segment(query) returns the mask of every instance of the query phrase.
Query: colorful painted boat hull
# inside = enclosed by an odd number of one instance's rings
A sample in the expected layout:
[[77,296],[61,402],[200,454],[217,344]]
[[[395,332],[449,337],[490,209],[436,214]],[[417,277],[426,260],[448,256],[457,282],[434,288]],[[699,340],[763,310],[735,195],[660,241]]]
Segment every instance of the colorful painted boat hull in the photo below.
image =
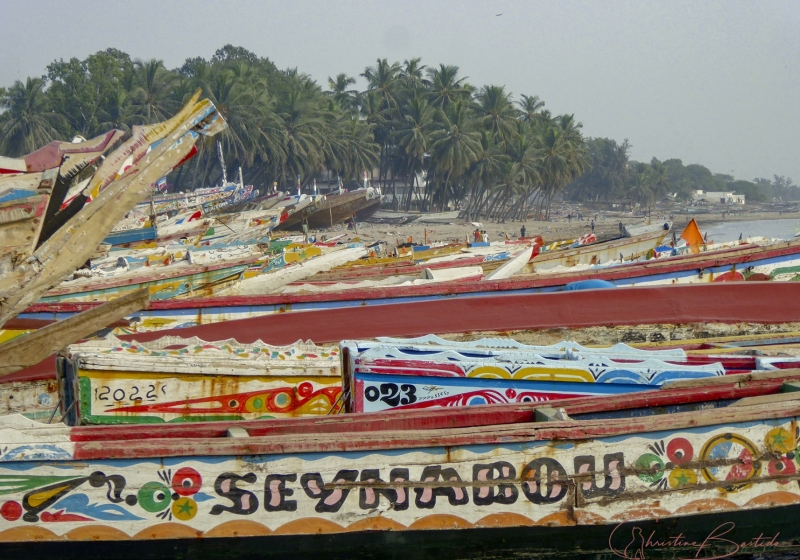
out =
[[322,347],[300,342],[286,347],[275,347],[259,342],[253,345],[241,345],[233,340],[207,342],[196,339],[167,338],[152,344],[125,343],[113,337],[71,346],[68,357],[60,358],[58,367],[63,379],[65,409],[69,411],[66,421],[74,425],[90,424],[189,422],[220,420],[248,420],[336,413],[341,407],[341,375],[338,345]]
[[[116,427],[41,428],[13,419],[6,422],[0,468],[0,552],[12,551],[23,541],[34,554],[55,539],[69,551],[104,550],[109,558],[141,557],[154,538],[173,550],[191,550],[201,558],[220,553],[220,544],[228,543],[227,558],[247,558],[250,547],[263,546],[257,557],[277,558],[305,537],[330,547],[333,557],[373,558],[394,541],[407,558],[486,558],[487,554],[526,557],[642,558],[724,556],[742,552],[784,552],[796,548],[800,530],[792,516],[800,513],[795,428],[800,407],[796,400],[778,396],[781,380],[751,381],[650,393],[629,399],[677,408],[670,413],[637,415],[636,402],[620,408],[629,415],[614,419],[620,399],[581,399],[562,403],[568,419],[537,421],[539,409],[531,406],[493,407],[480,414],[394,413],[312,421],[283,421],[274,432],[257,422],[237,426],[223,423],[178,427],[126,427],[127,440]],[[572,420],[594,409],[598,420]],[[320,554],[305,545],[295,555]],[[759,404],[747,403],[747,395],[758,395]],[[365,429],[385,422],[386,430]]]

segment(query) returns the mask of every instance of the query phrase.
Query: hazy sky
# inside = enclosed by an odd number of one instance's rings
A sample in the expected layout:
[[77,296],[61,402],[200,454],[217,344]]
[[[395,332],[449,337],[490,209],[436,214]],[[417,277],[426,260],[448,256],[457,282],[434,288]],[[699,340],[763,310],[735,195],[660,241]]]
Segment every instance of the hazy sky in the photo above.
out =
[[43,72],[52,59],[84,56],[113,46],[135,57],[163,59],[169,68],[179,66],[187,56],[209,57],[221,46],[229,42],[270,58],[281,68],[296,67],[326,86],[328,77],[341,72],[356,76],[379,57],[402,61],[418,55],[429,65],[456,64],[473,85],[501,84],[515,94],[539,95],[553,113],[570,112],[583,123],[586,135],[630,140],[634,160],[677,158],[744,179],[785,174],[800,182],[800,0],[781,1],[713,2],[667,0],[662,2],[540,1],[331,0],[327,1],[163,0],[2,0],[0,24],[0,86]]

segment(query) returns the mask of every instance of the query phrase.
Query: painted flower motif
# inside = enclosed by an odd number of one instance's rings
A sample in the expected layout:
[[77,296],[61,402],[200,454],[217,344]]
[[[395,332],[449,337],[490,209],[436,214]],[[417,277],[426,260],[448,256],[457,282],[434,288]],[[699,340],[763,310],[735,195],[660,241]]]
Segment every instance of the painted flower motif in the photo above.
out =
[[195,469],[188,467],[181,467],[171,477],[169,472],[159,471],[160,482],[149,482],[143,485],[137,495],[138,503],[145,511],[157,514],[161,519],[174,518],[183,521],[189,521],[197,515],[197,502],[191,497],[199,492],[202,486],[202,477]]

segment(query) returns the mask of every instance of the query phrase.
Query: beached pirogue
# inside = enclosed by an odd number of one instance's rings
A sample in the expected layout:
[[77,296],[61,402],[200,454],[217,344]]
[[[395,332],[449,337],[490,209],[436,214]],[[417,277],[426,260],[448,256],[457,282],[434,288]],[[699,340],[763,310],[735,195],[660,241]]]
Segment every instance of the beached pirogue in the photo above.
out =
[[[332,558],[454,558],[561,557],[686,558],[789,549],[800,537],[794,516],[800,513],[797,466],[800,371],[790,369],[738,374],[734,371],[792,366],[795,358],[729,354],[747,343],[777,344],[790,351],[796,336],[780,323],[797,314],[794,283],[778,285],[786,304],[742,305],[738,315],[773,333],[772,340],[724,340],[703,353],[695,343],[652,351],[622,345],[593,349],[570,343],[534,347],[503,338],[461,343],[433,337],[410,340],[355,341],[344,346],[345,390],[337,386],[338,349],[305,344],[279,348],[258,341],[242,343],[169,338],[143,344],[112,339],[75,345],[62,362],[62,408],[68,421],[103,425],[69,427],[31,422],[19,416],[5,416],[0,443],[0,551],[10,555],[23,550],[69,558],[102,555],[109,558],[272,558],[318,556],[321,549]],[[502,387],[509,404],[424,409],[384,410],[418,395],[403,384],[424,376],[431,386],[466,378],[477,369],[501,379],[519,371],[538,378],[539,394],[527,399],[519,388]],[[631,288],[632,301],[654,299],[651,311],[669,320],[670,291],[683,298],[708,330],[724,317],[718,304],[749,291],[755,297],[770,284]],[[373,391],[365,382],[360,395],[383,411],[333,415],[345,403],[353,403],[360,375],[374,375]],[[528,295],[541,300],[595,296],[598,292]],[[589,357],[605,371],[579,367]],[[307,418],[287,418],[306,405]],[[462,320],[477,326],[476,316],[462,312]],[[561,383],[550,395],[544,384]],[[581,391],[603,394],[581,398]]]
[[737,553],[773,552],[796,546],[800,538],[797,460],[800,371],[790,370],[753,376],[741,375],[678,382],[660,390],[608,397],[456,409],[370,413],[304,419],[72,428],[34,423],[16,415],[2,418],[0,469],[0,549],[4,557],[55,556],[62,558],[311,558],[323,553],[330,558],[488,558],[529,557],[716,558]]

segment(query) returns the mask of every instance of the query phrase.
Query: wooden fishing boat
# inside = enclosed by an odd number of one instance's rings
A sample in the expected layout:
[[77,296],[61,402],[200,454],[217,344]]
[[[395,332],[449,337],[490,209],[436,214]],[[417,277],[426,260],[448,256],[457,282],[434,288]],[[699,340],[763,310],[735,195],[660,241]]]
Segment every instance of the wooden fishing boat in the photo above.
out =
[[586,348],[567,341],[548,346],[523,345],[508,339],[495,339],[457,343],[431,337],[418,340],[342,341],[344,389],[348,396],[348,411],[369,412],[393,409],[410,409],[491,404],[513,402],[538,402],[589,395],[608,395],[639,392],[680,379],[697,379],[723,375],[727,372],[721,361],[705,360],[701,363],[690,363],[682,350],[655,351],[638,350],[622,344],[607,348]]
[[51,290],[40,299],[44,302],[71,301],[108,301],[130,292],[147,287],[153,300],[166,299],[200,293],[211,288],[237,280],[248,267],[261,258],[261,254],[251,254],[245,257],[212,264],[194,264],[188,261],[181,261],[159,269],[145,268],[132,269],[109,277],[92,277],[70,280]]
[[[15,261],[23,260],[51,235],[63,218],[59,213],[59,207],[74,177],[83,169],[98,158],[122,136],[122,131],[112,130],[89,141],[70,143],[55,141],[31,154],[19,159],[2,158],[5,162],[0,165],[7,173],[0,171],[0,274],[10,272]],[[10,173],[11,169],[23,170],[16,174]]]
[[655,248],[668,233],[671,228],[672,223],[664,223],[645,228],[641,228],[642,232],[629,237],[623,237],[613,240],[582,245],[578,247],[544,251],[532,259],[525,268],[525,272],[545,272],[551,269],[561,266],[569,267],[577,265],[586,265],[607,263],[616,260],[621,262],[625,259],[632,260]]
[[[39,245],[31,257],[15,264],[13,270],[0,277],[0,325],[17,314],[83,264],[94,253],[104,237],[129,209],[144,197],[153,183],[185,160],[201,134],[214,135],[226,126],[211,102],[199,101],[199,91],[175,117],[164,123],[134,130],[137,140],[131,139],[105,159],[86,187],[95,198],[92,204],[84,204],[88,197],[56,214],[53,221],[55,229],[41,234]],[[118,177],[120,167],[110,167],[125,154],[141,150],[142,157]],[[149,136],[155,141],[163,140],[148,154],[141,141]],[[63,226],[56,227],[59,222],[58,216],[63,216]]]
[[197,339],[165,338],[146,344],[124,342],[111,336],[71,346],[59,365],[64,377],[64,409],[70,412],[66,421],[72,424],[98,424],[184,422],[219,420],[241,420],[336,414],[340,409],[341,377],[338,345],[320,346],[299,341],[293,345],[277,347],[260,342],[244,346],[233,340],[207,342]]
[[[319,229],[326,228],[351,218],[360,210],[365,208],[372,204],[376,198],[380,201],[380,195],[378,191],[369,187],[340,194],[327,195],[325,201],[316,211],[304,218],[310,229]],[[287,229],[300,229],[299,223]],[[278,229],[282,228],[281,224]]]
[[404,558],[568,557],[573,558],[719,558],[739,553],[785,552],[800,546],[798,473],[796,463],[799,372],[793,370],[756,377],[747,375],[692,381],[638,394],[553,401],[546,406],[522,403],[475,408],[343,415],[339,417],[166,425],[70,427],[35,423],[17,416],[0,418],[2,502],[0,509],[0,552],[8,557],[57,555],[61,558],[105,557],[110,559],[197,555],[204,558],[313,558],[323,549],[330,558],[373,558],[387,553]]
[[[41,193],[34,191],[15,191],[0,194],[0,263],[6,255],[28,254],[34,250],[40,234],[49,200],[49,193]],[[15,198],[16,194],[21,194],[21,198]]]
[[382,199],[380,196],[371,201],[367,205],[360,209],[355,213],[356,218],[360,221],[366,221],[374,215],[380,208],[382,204]]
[[371,223],[400,225],[412,222],[418,218],[420,214],[381,210],[377,210],[373,215],[368,217],[363,220]]
[[[235,332],[240,343],[262,339],[272,344],[290,344],[299,339],[310,339],[318,343],[383,336],[420,336],[432,333],[459,333],[501,331],[558,329],[632,325],[672,325],[706,323],[740,324],[753,323],[777,324],[795,322],[800,316],[800,283],[734,282],[716,284],[637,287],[615,290],[589,290],[552,293],[515,295],[494,294],[477,297],[436,299],[379,305],[364,305],[359,301],[352,306],[331,309],[307,307],[303,313],[278,313],[231,320],[251,313],[256,300],[251,297],[227,300],[231,306],[224,309],[223,324],[214,324],[213,312],[221,312],[219,298],[210,299],[201,307],[192,301],[193,309],[172,316],[188,325],[180,329],[135,334],[135,338],[142,342],[168,334],[176,336],[196,336],[205,340],[225,339],[226,333]],[[179,302],[153,302],[161,309],[187,305]],[[276,312],[282,306],[286,312],[290,307],[286,299],[283,304],[274,303]],[[448,287],[455,290],[461,284],[455,283]],[[290,296],[270,296],[284,299]],[[301,297],[320,297],[311,294]]]
[[327,281],[323,282],[295,281],[281,289],[279,293],[320,293],[362,289],[366,287],[377,287],[391,289],[408,286],[419,286],[423,285],[471,282],[479,281],[483,276],[483,270],[479,265],[453,268],[439,269],[423,269],[419,275],[413,275],[390,276],[374,280],[364,280],[348,282],[333,282]]
[[277,229],[283,230],[302,229],[302,222],[324,205],[326,198],[324,195],[315,195],[317,196],[306,197],[297,204],[284,207],[290,212],[286,219],[281,221]]
[[284,259],[278,270],[267,271],[263,274],[258,274],[251,277],[245,277],[222,289],[217,291],[219,297],[236,295],[243,296],[270,293],[292,282],[298,281],[317,272],[322,271],[351,260],[358,259],[366,253],[366,249],[359,245],[357,246],[344,248],[324,254],[319,254],[321,248],[313,247],[314,258],[309,259],[301,258],[296,259],[293,266],[285,267],[286,261],[285,252],[280,258]]

